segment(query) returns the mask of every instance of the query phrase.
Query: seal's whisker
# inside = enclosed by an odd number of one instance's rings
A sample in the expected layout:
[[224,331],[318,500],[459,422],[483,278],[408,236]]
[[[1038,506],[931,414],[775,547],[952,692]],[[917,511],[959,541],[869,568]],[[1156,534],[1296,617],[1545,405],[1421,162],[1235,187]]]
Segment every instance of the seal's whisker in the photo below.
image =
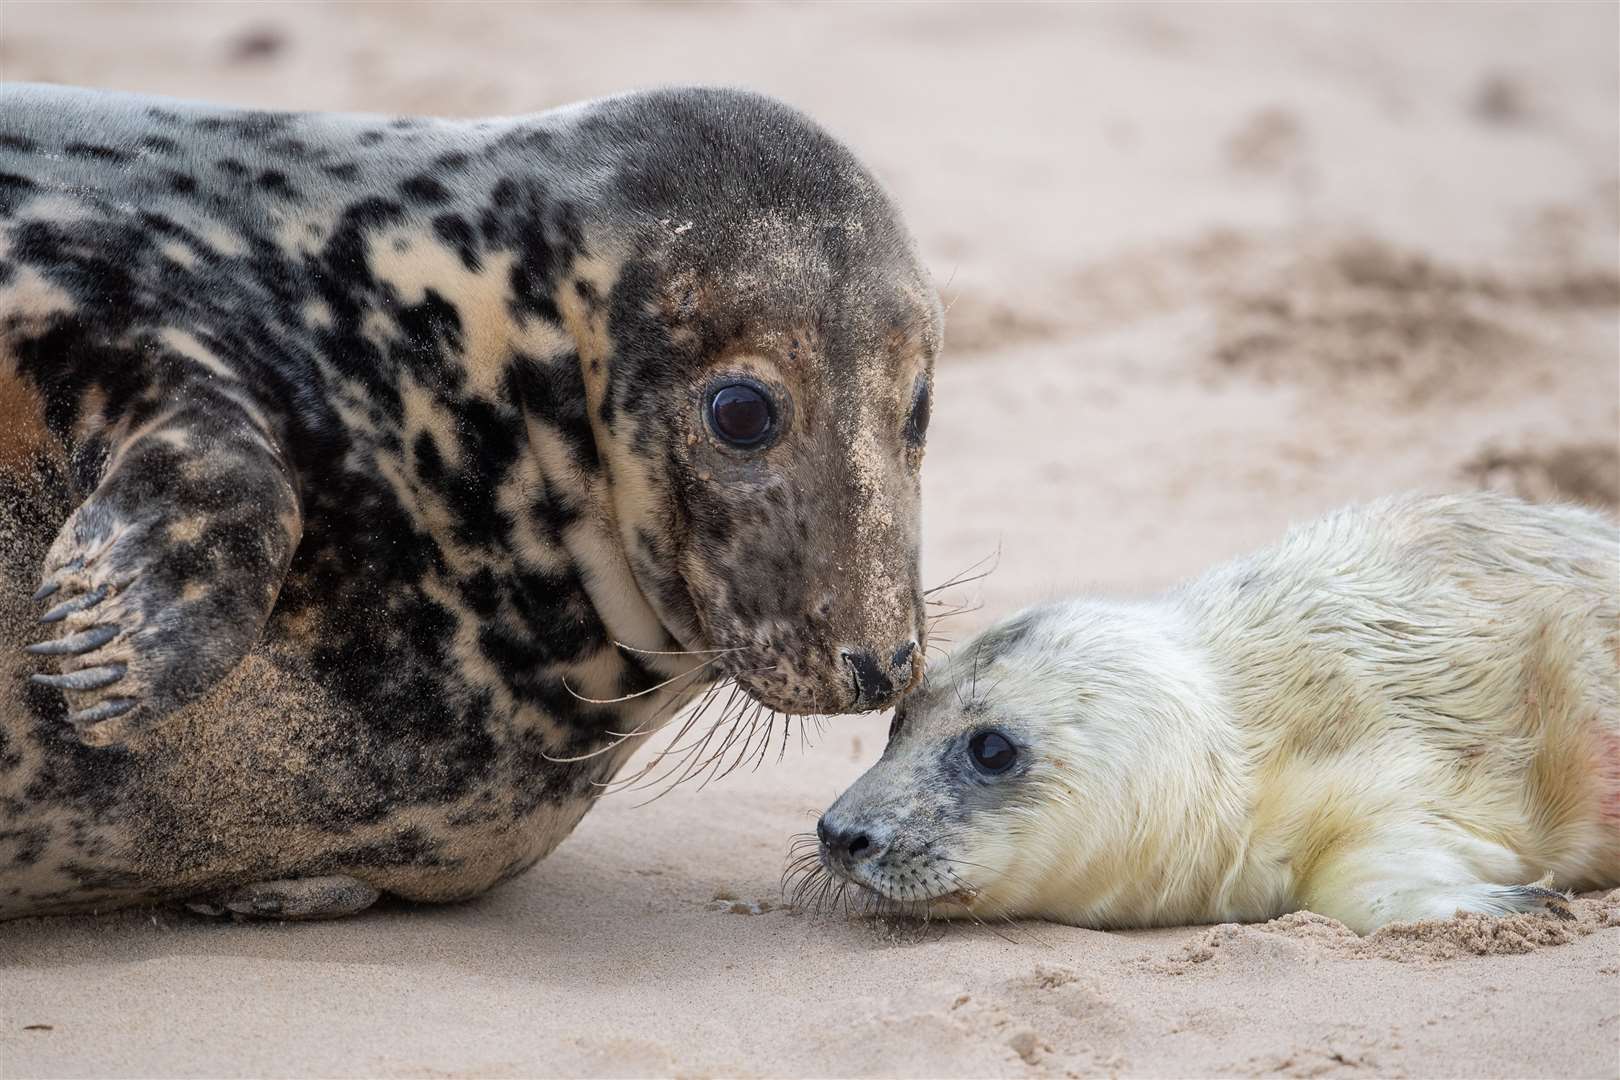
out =
[[723,655],[744,650],[745,646],[740,646],[721,649],[675,650],[655,650],[639,648],[613,639],[612,644],[621,649],[642,655],[669,656],[691,656],[713,654]]
[[[630,739],[652,734],[660,729],[662,718],[675,703],[679,701],[678,696],[673,696],[670,701],[646,718],[638,727],[627,732],[604,730],[604,734],[612,740],[603,746],[579,755],[561,756],[542,751],[541,756],[543,760],[556,763],[572,763],[591,759],[611,751]],[[708,694],[734,680],[728,679],[715,684],[709,689]],[[689,671],[686,675],[695,674]]]
[[[756,734],[761,730],[761,714],[768,711],[763,704],[757,703],[746,719],[746,730],[744,739],[736,755],[729,765],[722,767],[717,761],[724,753],[715,754],[716,763],[709,777],[703,782],[705,787],[710,781],[726,776],[753,757],[752,745]],[[764,737],[762,747],[768,751],[772,728],[776,714],[773,710],[769,710],[770,715],[764,719],[763,730]]]
[[[755,759],[753,744],[756,731],[763,734],[761,753],[768,751],[778,713],[759,703],[750,716],[747,737],[734,760],[720,775],[727,775],[749,760]],[[756,759],[754,769],[759,764]]]
[[[664,759],[679,750],[679,743],[708,710],[718,692],[725,687],[727,683],[717,683],[701,700],[699,704],[690,714],[672,740],[670,745],[660,750],[645,764],[634,773],[599,785],[608,791],[633,790],[641,779],[653,772]],[[740,691],[734,678],[726,681],[731,685],[722,710],[722,716]]]
[[777,764],[780,764],[785,758],[788,740],[793,728],[793,719],[791,715],[784,718],[782,735],[782,739],[777,759]]
[[755,759],[750,771],[757,771],[766,758],[769,748],[774,727],[779,714],[773,709],[771,709],[765,723],[765,736],[761,743],[758,755]]
[[[725,727],[740,688],[736,683],[737,677],[768,669],[773,665],[764,666],[739,672],[712,687],[689,716],[669,745],[656,753],[648,762],[630,776],[620,778],[602,786],[615,790],[630,790],[653,785],[678,774],[671,786],[684,782],[692,774],[692,770],[683,770],[681,765],[692,760],[712,739],[714,734]],[[718,690],[729,685],[731,689],[721,710],[720,718],[708,729],[700,742],[692,747],[681,747],[680,742],[707,710]],[[642,783],[667,757],[675,756],[680,759],[661,777]],[[748,699],[744,698],[738,715],[747,707]]]
[[[741,719],[732,719],[730,733],[717,754],[704,759],[703,753],[717,732],[726,726],[730,700],[728,697],[728,710],[722,713],[721,719],[711,727],[699,743],[681,757],[672,768],[655,782],[660,784],[674,776],[673,780],[656,795],[636,805],[643,806],[662,797],[687,780],[693,777],[724,751],[724,747],[735,738]],[[752,703],[745,697],[736,714],[740,718]],[[649,780],[648,787],[655,783]]]
[[[998,568],[1001,555],[1001,546],[999,541],[995,551],[981,559],[954,577],[939,585],[923,590],[922,595],[926,598],[950,588],[971,583],[988,577]],[[987,562],[991,563],[989,568],[979,573],[973,573]]]
[[[942,305],[942,314],[947,315],[956,302],[961,298],[961,291],[959,290],[952,295],[949,301]],[[945,284],[939,290],[942,295],[950,289],[959,268],[959,264],[954,266]]]
[[[665,758],[685,752],[690,747],[683,747],[680,742],[702,716],[694,713],[682,727],[669,746],[660,751],[649,764],[649,769],[655,766]],[[724,724],[725,720],[742,689],[733,681],[733,685],[721,706],[720,715],[709,731]]]
[[820,858],[819,845],[814,834],[802,834],[790,844],[790,859],[789,866],[797,866],[815,862]]
[[829,873],[825,873],[822,878],[820,885],[810,900],[818,913],[826,910],[835,903],[835,897],[839,882]]
[[814,744],[811,740],[808,733],[811,724],[815,724],[818,738],[821,734],[824,717],[820,713],[800,716],[799,733],[799,738],[801,754],[806,753]]
[[[659,753],[650,763],[623,786],[626,791],[658,786],[673,777],[678,777],[656,795],[637,806],[646,805],[674,789],[686,775],[682,770],[696,756],[700,755],[717,732],[724,724],[725,710],[723,710],[721,720],[710,726],[699,741],[686,748],[669,747]],[[677,760],[661,775],[655,777],[651,775],[662,761],[673,753]],[[729,710],[731,698],[727,698],[727,706]]]
[[823,873],[817,864],[813,864],[797,869],[784,878],[781,894],[785,903],[796,909],[803,909],[804,891],[814,883],[818,874]]
[[[716,752],[697,764],[690,772],[695,776],[707,768],[711,774],[700,783],[700,790],[710,782],[730,772],[746,755],[748,746],[756,729],[758,716],[764,707],[758,702],[745,702],[734,720],[728,737]],[[740,734],[743,739],[737,758],[730,767],[721,772],[721,761],[732,746],[736,744]]]
[[813,882],[818,874],[825,873],[825,868],[821,866],[819,840],[814,833],[802,833],[794,835],[789,844],[790,859],[784,869],[780,884],[780,892],[785,902],[796,907],[805,888]]
[[[720,691],[729,687],[733,696],[737,691],[737,680],[728,677],[726,682],[714,683],[698,702],[697,707],[687,714],[687,718],[670,740],[671,745],[678,745],[682,739],[703,716]],[[668,745],[631,776],[619,781],[624,784],[643,776],[660,762],[669,751]]]
[[[708,774],[699,784],[700,791],[714,780],[730,772],[743,757],[757,727],[758,710],[754,709],[746,719],[740,717],[733,722],[732,729],[727,738],[713,754],[699,762],[688,772],[694,776],[708,769]],[[722,769],[723,758],[733,745],[740,746],[737,757],[729,768]],[[738,743],[739,735],[743,740]]]
[[592,704],[617,704],[651,694],[718,661],[719,657],[713,657],[677,675],[667,679],[651,687],[615,698],[599,699],[587,697],[576,692],[568,685],[565,675],[560,680],[564,689],[577,700]]
[[[1046,947],[1050,947],[1023,924],[1015,921],[1004,907],[992,914],[1010,927],[1029,936],[1031,940]],[[1017,944],[1015,940],[1002,933],[965,904],[961,904],[962,909],[973,921],[1001,939]],[[956,891],[969,895],[976,891],[947,865],[942,869]],[[956,863],[977,866],[976,864],[944,856],[935,856],[946,863]]]
[[806,865],[798,879],[783,895],[784,901],[794,908],[801,911],[811,911],[815,910],[811,902],[816,892],[824,882],[829,874],[816,857]]
[[[733,696],[738,692],[734,676],[715,682],[705,691],[672,741],[677,743],[703,714],[718,693],[729,687]],[[593,786],[602,789],[601,793],[630,785],[656,765],[668,751],[667,747],[655,756],[652,761],[630,776],[606,781],[592,781]],[[659,718],[679,702],[679,697],[672,697],[669,702],[648,717],[642,726],[625,735],[625,737],[651,734],[661,728]],[[615,743],[584,756],[591,757],[610,749],[619,743]],[[552,759],[555,760],[582,760],[582,758]]]
[[788,864],[790,868],[809,864],[815,862],[819,857],[819,852],[816,847],[807,845],[800,841],[796,841],[790,848],[790,860]]

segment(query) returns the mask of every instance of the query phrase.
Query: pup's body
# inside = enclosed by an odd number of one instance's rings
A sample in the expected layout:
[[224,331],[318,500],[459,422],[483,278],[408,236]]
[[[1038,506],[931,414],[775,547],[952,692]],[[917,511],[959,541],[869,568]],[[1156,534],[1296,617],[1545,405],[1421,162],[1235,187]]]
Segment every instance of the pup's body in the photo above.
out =
[[933,901],[941,910],[1030,915],[1101,928],[1262,919],[1306,907],[1364,932],[1391,921],[1533,910],[1563,891],[1620,885],[1620,540],[1613,525],[1592,512],[1484,496],[1385,499],[1292,531],[1278,546],[1222,566],[1156,600],[1133,605],[1080,599],[1027,610],[969,643],[901,708],[884,756],[822,818],[822,859],[837,873],[892,899]]

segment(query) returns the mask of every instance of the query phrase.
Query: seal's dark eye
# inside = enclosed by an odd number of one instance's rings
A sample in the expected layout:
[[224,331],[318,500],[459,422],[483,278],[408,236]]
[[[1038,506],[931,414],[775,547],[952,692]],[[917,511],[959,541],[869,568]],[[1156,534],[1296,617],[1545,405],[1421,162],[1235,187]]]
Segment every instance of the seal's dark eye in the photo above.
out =
[[770,399],[762,388],[746,383],[734,383],[722,386],[713,392],[709,400],[708,412],[711,428],[720,439],[739,448],[754,447],[765,441],[771,434],[774,423],[774,411]]
[[984,731],[974,736],[970,742],[969,749],[974,762],[980,769],[988,773],[997,774],[1004,772],[1013,764],[1017,753],[1015,748],[1007,738],[995,731]]
[[914,447],[921,446],[926,435],[931,413],[931,394],[929,384],[924,380],[920,380],[914,395],[912,406],[905,425],[905,436],[908,443]]

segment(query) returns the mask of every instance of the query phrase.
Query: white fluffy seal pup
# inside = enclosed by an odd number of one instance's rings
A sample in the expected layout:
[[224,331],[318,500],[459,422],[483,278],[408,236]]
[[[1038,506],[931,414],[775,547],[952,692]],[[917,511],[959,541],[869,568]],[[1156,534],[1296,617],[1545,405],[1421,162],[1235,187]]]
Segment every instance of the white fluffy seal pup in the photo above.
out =
[[1388,922],[1544,910],[1561,913],[1561,891],[1620,886],[1620,533],[1596,512],[1483,495],[1387,498],[1293,530],[1276,547],[1227,563],[1158,598],[1137,603],[1077,598],[1028,609],[967,643],[898,708],[883,755],[818,822],[817,870],[882,898],[943,915],[1034,916],[1101,929],[1264,919],[1306,908],[1366,933]]

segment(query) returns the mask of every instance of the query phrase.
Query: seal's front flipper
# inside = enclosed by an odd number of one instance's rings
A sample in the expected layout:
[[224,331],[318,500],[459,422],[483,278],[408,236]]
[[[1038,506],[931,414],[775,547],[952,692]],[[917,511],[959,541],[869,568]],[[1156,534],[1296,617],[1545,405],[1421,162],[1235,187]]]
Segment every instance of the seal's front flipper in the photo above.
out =
[[259,882],[188,902],[187,907],[200,914],[218,916],[229,913],[240,917],[297,920],[313,920],[339,918],[365,910],[379,898],[379,891],[367,883],[342,875]]
[[255,642],[273,606],[302,529],[292,476],[262,422],[215,400],[207,410],[176,408],[147,420],[114,446],[98,487],[68,518],[46,558],[36,600],[42,604],[41,639],[27,650],[55,662],[56,671],[33,674],[34,681],[64,692],[72,723],[87,743],[102,745],[128,737],[137,727],[200,696],[236,666]]
[[[1380,843],[1340,845],[1321,858],[1303,901],[1308,910],[1337,919],[1363,935],[1388,923],[1451,919],[1460,913],[1495,916],[1534,912],[1566,919],[1575,917],[1569,906],[1569,896],[1546,887],[1547,882],[1522,885],[1502,885],[1479,880],[1477,865],[1506,865],[1518,861],[1508,850],[1481,840],[1466,841],[1454,835],[1439,837],[1427,844],[1409,832],[1404,837],[1390,836]],[[1460,850],[1471,843],[1468,856]]]
[[1473,900],[1475,906],[1460,908],[1487,914],[1543,913],[1566,921],[1578,918],[1571,908],[1572,897],[1570,893],[1556,891],[1539,884],[1506,886],[1487,885],[1474,887],[1478,894]]

